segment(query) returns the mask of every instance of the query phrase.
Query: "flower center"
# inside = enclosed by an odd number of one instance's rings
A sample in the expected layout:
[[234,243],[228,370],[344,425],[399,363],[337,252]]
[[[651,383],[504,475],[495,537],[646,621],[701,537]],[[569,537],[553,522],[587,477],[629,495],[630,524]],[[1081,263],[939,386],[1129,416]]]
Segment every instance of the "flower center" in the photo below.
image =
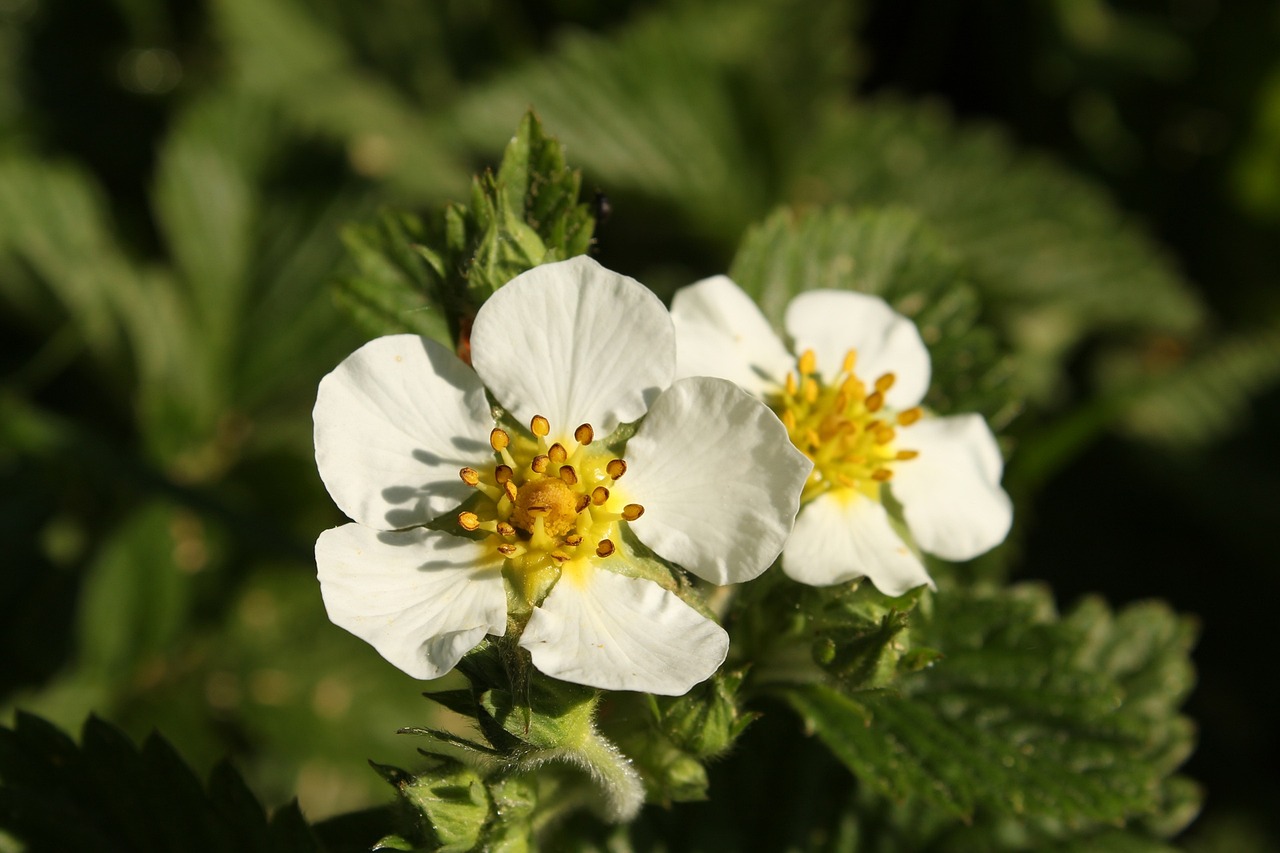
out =
[[492,471],[483,472],[467,467],[460,470],[461,479],[480,493],[480,500],[457,516],[460,526],[469,531],[483,531],[522,587],[527,601],[537,603],[563,569],[583,565],[578,562],[610,556],[616,550],[617,522],[638,520],[645,510],[640,504],[626,503],[616,484],[626,472],[626,461],[594,446],[594,431],[588,423],[577,427],[568,447],[560,442],[547,443],[551,426],[545,417],[535,415],[530,424],[531,436],[517,434],[515,439],[503,428],[494,427],[489,438],[496,458]]
[[895,464],[918,457],[918,451],[897,449],[897,431],[918,421],[923,413],[918,406],[897,413],[884,408],[884,396],[895,383],[894,373],[884,373],[869,388],[855,373],[856,351],[850,348],[843,361],[841,371],[829,384],[819,377],[814,351],[808,349],[799,358],[796,372],[787,374],[785,385],[769,402],[784,424],[794,445],[814,461],[814,468],[802,492],[802,503],[830,490],[849,490],[879,500],[881,485],[892,478]]

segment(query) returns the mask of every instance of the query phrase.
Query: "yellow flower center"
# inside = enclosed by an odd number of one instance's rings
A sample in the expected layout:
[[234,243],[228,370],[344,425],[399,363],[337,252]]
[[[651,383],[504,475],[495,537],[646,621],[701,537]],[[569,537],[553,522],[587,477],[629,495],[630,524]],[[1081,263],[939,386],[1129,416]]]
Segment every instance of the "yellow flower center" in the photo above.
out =
[[489,439],[496,457],[493,470],[482,472],[468,466],[460,470],[461,479],[480,493],[481,499],[457,517],[461,528],[490,534],[487,541],[505,559],[509,577],[516,583],[527,602],[536,604],[566,570],[580,577],[592,558],[606,558],[616,550],[618,521],[635,522],[644,512],[642,505],[626,502],[616,484],[627,470],[625,461],[594,445],[594,431],[589,424],[580,425],[567,443],[547,442],[551,426],[545,417],[535,416],[530,423],[530,435],[511,435],[503,428],[494,428]]
[[840,373],[828,384],[818,374],[815,354],[809,349],[799,357],[796,372],[788,374],[784,388],[768,402],[784,424],[794,445],[814,461],[814,468],[802,492],[802,503],[829,491],[842,490],[879,500],[881,485],[892,478],[894,465],[917,457],[918,451],[897,449],[898,429],[908,427],[921,417],[921,409],[916,407],[896,413],[885,408],[884,396],[895,383],[894,373],[883,374],[869,387],[855,374],[856,350],[850,349],[844,358]]

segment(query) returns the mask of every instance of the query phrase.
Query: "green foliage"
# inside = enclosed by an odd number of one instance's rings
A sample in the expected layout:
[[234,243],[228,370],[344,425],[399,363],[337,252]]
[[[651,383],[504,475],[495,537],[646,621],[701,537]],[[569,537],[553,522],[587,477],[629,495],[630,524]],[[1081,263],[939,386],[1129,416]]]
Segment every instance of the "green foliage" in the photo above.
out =
[[1139,604],[1113,615],[1099,600],[1089,599],[1059,618],[1047,593],[1038,587],[1014,587],[1002,592],[949,591],[937,598],[926,618],[913,621],[913,640],[943,653],[932,666],[901,676],[889,689],[851,689],[846,685],[800,684],[779,688],[783,696],[865,786],[897,803],[919,804],[966,821],[985,814],[1020,820],[1053,838],[1094,831],[1108,824],[1135,822],[1162,837],[1181,829],[1196,812],[1196,793],[1173,774],[1193,746],[1191,725],[1176,712],[1193,681],[1187,656],[1193,628],[1160,604]]
[[508,145],[497,173],[488,172],[473,181],[470,207],[450,203],[441,217],[426,223],[414,216],[386,211],[376,223],[349,227],[344,235],[355,271],[339,279],[339,300],[373,335],[412,331],[452,345],[464,342],[477,308],[502,285],[533,266],[586,253],[591,246],[594,220],[586,205],[579,202],[580,175],[566,166],[560,144],[545,135],[537,118],[529,112]]
[[851,211],[839,208],[797,214],[782,209],[746,234],[731,267],[730,277],[759,302],[766,315],[780,331],[786,306],[797,293],[815,289],[845,289],[879,295],[915,322],[930,352],[934,372],[927,404],[945,414],[979,410],[999,429],[1019,411],[1022,393],[1013,376],[1013,360],[992,330],[983,324],[982,306],[956,255],[947,249],[917,215],[903,209]]
[[210,851],[295,851],[299,853],[322,850],[293,803],[268,816],[234,768],[221,763],[212,774],[207,791],[166,740],[153,733],[138,750],[120,731],[92,716],[85,722],[79,746],[61,732],[35,716],[20,714],[14,727],[0,729],[0,824],[32,852],[69,850],[122,851]]

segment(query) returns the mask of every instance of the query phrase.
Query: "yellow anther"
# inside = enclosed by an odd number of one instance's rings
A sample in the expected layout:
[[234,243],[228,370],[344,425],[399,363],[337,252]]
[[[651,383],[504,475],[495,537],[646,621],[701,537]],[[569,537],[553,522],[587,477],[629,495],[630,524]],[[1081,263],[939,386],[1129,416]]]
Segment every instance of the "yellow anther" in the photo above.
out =
[[891,479],[893,475],[893,470],[886,468],[879,468],[874,471],[871,476],[873,479],[879,482],[885,482]]
[[568,454],[565,448],[560,443],[555,443],[548,449],[548,455],[550,459],[554,464],[559,465],[563,464],[567,459]]
[[531,421],[530,428],[534,435],[541,437],[545,437],[549,434],[550,426],[549,421],[544,417],[540,415],[534,415]]
[[781,419],[788,432],[791,432],[795,430],[797,421],[794,412],[788,408],[782,414]]
[[598,486],[592,490],[590,497],[590,502],[599,507],[608,501],[610,493],[606,487]]
[[550,554],[552,559],[558,563],[564,563],[572,558],[568,555],[561,551],[555,551]]
[[785,388],[787,396],[794,396],[797,390],[797,381],[794,373],[788,372],[785,381]]
[[820,390],[817,382],[811,375],[805,379],[802,389],[803,397],[806,403],[813,404],[817,400]]
[[467,511],[459,512],[458,519],[459,524],[464,530],[473,531],[478,528],[480,523],[478,517],[475,513]]
[[531,467],[533,471],[540,474],[544,473],[548,470],[550,462],[549,456],[540,454],[534,457],[531,463]]
[[463,467],[460,471],[460,476],[463,482],[470,486],[475,486],[479,484],[480,479],[478,471],[470,467]]
[[611,479],[618,480],[626,473],[627,465],[625,461],[621,459],[614,459],[607,463],[606,472]]
[[503,485],[511,479],[513,475],[513,469],[509,466],[504,464],[500,464],[495,467],[494,472],[495,480],[499,485]]
[[518,491],[513,481],[508,480],[507,482],[503,484],[503,489],[507,498],[513,502],[515,502],[518,495]]
[[857,354],[856,349],[851,348],[845,355],[842,364],[842,372],[846,374],[851,374],[855,368]]
[[875,430],[875,440],[877,444],[884,445],[893,441],[896,436],[895,432],[891,427],[885,426]]
[[801,376],[808,376],[816,372],[816,355],[812,349],[806,349],[801,355],[798,361],[798,370]]
[[883,395],[880,391],[876,391],[866,397],[864,405],[869,412],[874,412],[878,411],[883,407],[884,401]]
[[590,424],[584,423],[577,428],[574,433],[575,440],[580,444],[585,445],[589,445],[593,441],[594,435],[594,431]]
[[493,451],[500,452],[510,445],[510,437],[503,429],[495,427],[491,432],[490,437],[490,443]]
[[613,542],[607,538],[601,540],[597,546],[596,551],[597,556],[604,558],[609,556],[616,550]]
[[919,455],[919,451],[913,450],[899,450],[896,455],[897,460],[905,461],[917,458]]
[[921,408],[917,406],[898,413],[896,419],[899,425],[908,426],[918,421],[922,417],[923,413]]
[[583,540],[583,535],[573,532],[566,535],[564,538],[565,543],[571,547],[575,547],[581,544]]
[[517,533],[515,527],[508,522],[504,521],[499,521],[496,526],[496,530],[499,535],[506,537],[514,536]]
[[578,482],[578,476],[576,470],[570,465],[562,465],[559,469],[559,476],[568,486],[575,486]]
[[517,546],[510,543],[504,543],[497,546],[496,550],[503,555],[509,557],[515,554],[517,550]]
[[805,439],[807,444],[811,449],[816,451],[821,444],[821,440],[819,435],[816,430],[810,429],[806,431]]
[[637,520],[644,514],[644,506],[635,503],[625,505],[622,511],[622,515],[624,519],[630,522]]
[[891,372],[887,372],[878,378],[875,382],[876,389],[883,394],[893,387],[896,380],[895,374]]
[[591,496],[584,494],[580,494],[577,499],[575,506],[577,512],[581,512],[589,506],[591,502]]

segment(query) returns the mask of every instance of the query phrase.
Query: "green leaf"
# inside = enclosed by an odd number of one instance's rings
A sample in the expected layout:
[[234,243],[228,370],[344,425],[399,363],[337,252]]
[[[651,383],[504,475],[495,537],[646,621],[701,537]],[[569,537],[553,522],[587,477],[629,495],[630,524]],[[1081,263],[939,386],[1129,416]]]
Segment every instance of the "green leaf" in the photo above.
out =
[[[1166,780],[1192,749],[1192,727],[1176,710],[1191,685],[1191,626],[1158,604],[1139,604],[1115,614],[1094,598],[1059,619],[1046,592],[1030,586],[996,593],[950,591],[936,600],[934,614],[913,627],[918,640],[941,650],[946,657],[928,669],[902,676],[892,690],[844,691],[821,685],[785,687],[781,693],[864,785],[895,801],[924,803],[967,821],[979,810],[1031,819],[1051,819],[1074,829],[1160,816],[1173,809],[1189,820],[1184,792],[1165,788]],[[1165,822],[1163,832],[1181,828]]]
[[268,823],[263,810],[229,766],[220,767],[208,793],[166,740],[153,733],[140,750],[119,731],[92,716],[84,725],[81,746],[39,718],[19,712],[14,729],[0,728],[0,826],[33,851],[84,850],[105,851],[191,851],[195,853],[235,853],[242,851],[317,853],[321,849],[295,807],[281,809]]
[[766,315],[781,332],[785,307],[797,293],[822,288],[851,290],[879,295],[916,323],[930,352],[934,377],[925,403],[941,413],[979,411],[999,429],[1019,411],[1021,392],[1012,379],[1012,361],[992,330],[982,323],[981,304],[958,259],[914,213],[901,209],[852,211],[836,208],[800,214],[781,209],[746,234],[732,265],[730,277],[759,302]]

